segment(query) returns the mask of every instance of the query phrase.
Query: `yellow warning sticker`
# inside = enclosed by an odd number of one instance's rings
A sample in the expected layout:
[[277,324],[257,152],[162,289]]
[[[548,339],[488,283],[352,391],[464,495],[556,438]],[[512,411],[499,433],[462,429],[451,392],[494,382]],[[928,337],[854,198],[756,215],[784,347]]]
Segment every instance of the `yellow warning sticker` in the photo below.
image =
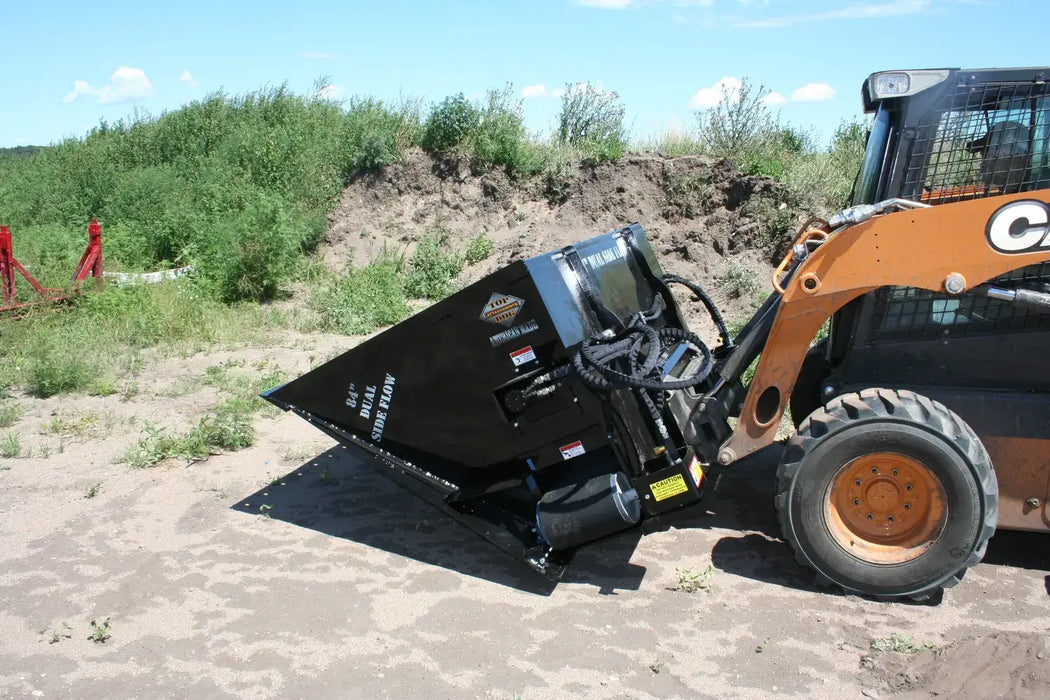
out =
[[661,501],[687,491],[688,489],[684,478],[681,474],[677,474],[670,477],[651,484],[650,488],[656,501]]

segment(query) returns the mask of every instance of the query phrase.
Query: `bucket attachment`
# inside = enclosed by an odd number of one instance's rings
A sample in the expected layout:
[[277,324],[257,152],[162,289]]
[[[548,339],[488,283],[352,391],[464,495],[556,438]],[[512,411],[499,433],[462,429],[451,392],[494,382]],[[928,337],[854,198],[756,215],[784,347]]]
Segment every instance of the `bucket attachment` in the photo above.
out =
[[576,547],[639,524],[640,520],[698,500],[702,473],[679,428],[702,393],[712,363],[709,351],[684,325],[642,228],[635,224],[564,249],[508,265],[295,380],[263,394],[273,404],[296,413],[369,460],[383,474],[441,508],[507,552],[556,579]]

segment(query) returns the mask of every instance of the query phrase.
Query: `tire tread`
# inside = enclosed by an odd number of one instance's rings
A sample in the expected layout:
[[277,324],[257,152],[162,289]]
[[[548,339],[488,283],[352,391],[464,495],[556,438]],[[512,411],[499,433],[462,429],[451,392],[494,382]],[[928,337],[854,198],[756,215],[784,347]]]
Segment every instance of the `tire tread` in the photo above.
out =
[[872,388],[837,397],[804,419],[796,432],[785,445],[784,456],[777,470],[775,504],[781,532],[793,547],[796,559],[801,565],[814,571],[818,585],[839,587],[848,593],[867,593],[840,586],[818,569],[799,545],[790,522],[789,500],[791,487],[805,460],[819,442],[859,421],[876,418],[919,423],[941,434],[959,450],[976,470],[975,481],[983,492],[982,502],[987,505],[974,549],[955,573],[942,582],[901,596],[877,595],[881,599],[897,599],[902,597],[922,601],[961,582],[967,568],[977,565],[984,556],[988,541],[995,532],[998,516],[998,490],[994,470],[987,452],[976,433],[962,419],[943,404],[908,390]]

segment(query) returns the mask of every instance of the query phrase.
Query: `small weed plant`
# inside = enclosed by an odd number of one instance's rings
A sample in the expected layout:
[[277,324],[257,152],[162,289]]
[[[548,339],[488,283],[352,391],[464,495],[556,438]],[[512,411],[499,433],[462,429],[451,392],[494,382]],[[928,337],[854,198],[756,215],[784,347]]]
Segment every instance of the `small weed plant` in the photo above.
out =
[[20,436],[16,433],[6,433],[0,440],[0,457],[5,458],[14,458],[19,457],[22,453],[22,446]]
[[463,257],[464,261],[467,265],[474,265],[486,259],[492,254],[494,247],[494,241],[483,233],[479,233],[468,241]]
[[12,426],[24,413],[22,406],[16,403],[10,403],[0,406],[0,428],[6,428]]
[[94,620],[90,621],[90,632],[88,639],[95,643],[99,644],[104,643],[111,638],[110,629],[110,619],[106,618],[105,620],[99,623]]
[[742,263],[735,261],[728,261],[717,278],[719,289],[730,298],[748,298],[759,290],[759,280],[755,272]]
[[907,654],[915,653],[923,649],[932,649],[936,646],[931,643],[916,644],[909,636],[896,633],[892,633],[889,637],[885,638],[875,639],[870,643],[870,647],[873,651],[884,652],[902,653]]
[[695,572],[692,568],[680,569],[676,569],[676,573],[678,578],[676,584],[672,590],[688,593],[694,593],[701,590],[708,591],[711,589],[714,570],[712,565],[708,565],[702,572]]

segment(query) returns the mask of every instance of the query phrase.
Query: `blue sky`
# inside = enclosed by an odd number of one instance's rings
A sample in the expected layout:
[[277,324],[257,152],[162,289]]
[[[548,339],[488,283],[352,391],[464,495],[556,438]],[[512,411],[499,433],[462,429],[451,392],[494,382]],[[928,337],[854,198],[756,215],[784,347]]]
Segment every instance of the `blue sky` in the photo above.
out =
[[227,2],[47,2],[6,2],[0,12],[3,42],[0,46],[0,146],[47,143],[82,134],[103,119],[112,121],[138,112],[156,115],[216,90],[238,93],[286,81],[295,91],[308,92],[318,76],[331,76],[330,92],[344,98],[358,94],[390,99],[409,94],[431,102],[458,91],[472,96],[509,82],[523,95],[527,124],[534,130],[549,130],[558,111],[557,90],[569,82],[590,81],[621,94],[631,132],[637,137],[695,123],[695,110],[742,76],[770,88],[783,119],[826,138],[840,120],[859,114],[859,87],[869,72],[895,68],[1017,66],[1050,63],[1041,41],[1023,39],[1025,20],[1050,3],[1036,0],[883,0],[832,2],[824,0],[443,0]]

